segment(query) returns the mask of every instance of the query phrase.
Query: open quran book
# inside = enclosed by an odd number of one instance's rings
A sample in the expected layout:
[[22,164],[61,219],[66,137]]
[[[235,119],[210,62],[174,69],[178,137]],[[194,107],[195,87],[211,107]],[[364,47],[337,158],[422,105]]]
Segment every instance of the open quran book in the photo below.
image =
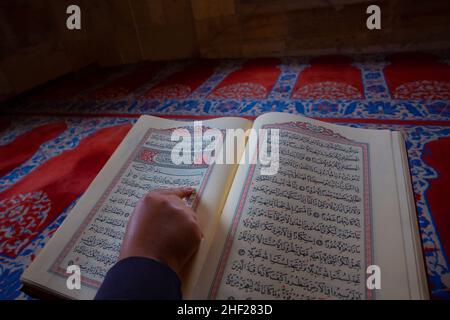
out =
[[[21,277],[26,288],[64,298],[93,299],[106,273],[116,262],[128,218],[139,198],[152,189],[179,186],[192,186],[198,191],[188,202],[196,211],[204,236],[199,249],[181,275],[183,298],[191,299],[428,299],[428,288],[404,140],[400,132],[352,128],[330,124],[291,114],[269,113],[250,121],[240,118],[220,118],[202,122],[203,127],[220,129],[223,133],[230,129],[279,129],[279,169],[274,175],[261,175],[262,164],[243,161],[235,164],[173,164],[170,155],[175,143],[170,139],[174,128],[192,128],[193,124],[143,115],[136,123],[49,242]],[[73,264],[79,265],[81,270],[81,289],[68,290],[66,268]],[[377,265],[381,272],[381,289],[368,289],[367,284],[367,267]],[[234,146],[238,157],[256,155],[258,147],[243,140]]]

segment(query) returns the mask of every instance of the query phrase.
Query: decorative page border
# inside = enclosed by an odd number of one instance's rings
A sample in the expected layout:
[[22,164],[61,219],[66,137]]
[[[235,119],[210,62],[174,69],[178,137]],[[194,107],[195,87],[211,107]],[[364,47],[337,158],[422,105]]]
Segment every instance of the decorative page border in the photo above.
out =
[[[313,125],[309,123],[301,122],[287,122],[285,123],[265,125],[261,127],[264,129],[277,128],[295,132],[332,142],[350,145],[362,148],[363,158],[364,211],[365,261],[366,267],[372,264],[374,259],[373,248],[372,213],[370,174],[369,144],[355,141],[346,138],[330,129],[320,126]],[[232,223],[228,233],[226,242],[222,251],[220,260],[215,272],[215,275],[208,294],[208,299],[216,299],[217,294],[220,286],[236,232],[238,226],[242,215],[242,211],[247,199],[248,193],[252,180],[256,164],[252,164],[247,174],[245,185],[243,186],[242,195],[235,211]],[[366,294],[365,299],[375,299],[375,292],[366,288]]]
[[[150,135],[155,133],[166,134],[177,128],[165,129],[158,129],[150,128],[139,142],[133,151],[117,173],[112,181],[86,217],[80,225],[74,234],[65,246],[63,250],[48,270],[48,272],[64,277],[68,277],[65,269],[61,267],[62,262],[67,256],[86,228],[92,220],[100,208],[104,203],[116,185],[131,163],[136,158],[140,151],[144,148],[143,145]],[[204,191],[214,165],[209,165],[198,191],[192,203],[192,208],[195,210]],[[82,284],[95,289],[99,288],[102,282],[88,278],[82,275],[81,276],[81,280]]]

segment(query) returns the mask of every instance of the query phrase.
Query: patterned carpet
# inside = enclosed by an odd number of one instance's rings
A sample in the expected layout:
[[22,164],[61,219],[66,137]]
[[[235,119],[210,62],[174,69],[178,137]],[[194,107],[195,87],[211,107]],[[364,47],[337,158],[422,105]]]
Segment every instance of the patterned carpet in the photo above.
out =
[[32,92],[2,106],[0,122],[0,299],[29,299],[20,289],[19,277],[55,231],[140,114],[150,114],[182,119],[194,119],[221,116],[246,116],[251,118],[270,111],[297,113],[335,123],[364,128],[388,128],[405,132],[431,294],[434,299],[450,299],[450,210],[446,200],[450,192],[450,60],[447,54],[404,53],[391,55],[343,56],[304,58],[276,58],[241,60],[202,60],[139,64],[117,68],[90,68],[54,81]]

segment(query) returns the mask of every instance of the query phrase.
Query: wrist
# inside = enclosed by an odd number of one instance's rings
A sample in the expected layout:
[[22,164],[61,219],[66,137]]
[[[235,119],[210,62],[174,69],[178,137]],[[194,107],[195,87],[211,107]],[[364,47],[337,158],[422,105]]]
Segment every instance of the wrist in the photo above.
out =
[[162,255],[154,253],[151,253],[143,251],[135,250],[135,251],[127,253],[121,254],[119,257],[119,261],[127,258],[134,257],[139,257],[151,259],[160,263],[166,266],[172,270],[177,274],[179,274],[179,267],[177,262],[173,259],[171,259]]

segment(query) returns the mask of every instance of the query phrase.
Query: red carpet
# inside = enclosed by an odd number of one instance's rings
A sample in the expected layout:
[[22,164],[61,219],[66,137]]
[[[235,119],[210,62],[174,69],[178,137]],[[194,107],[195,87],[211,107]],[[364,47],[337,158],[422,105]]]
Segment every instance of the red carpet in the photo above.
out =
[[[2,242],[0,246],[0,254],[10,257],[14,257],[40,232],[61,212],[83,193],[132,126],[128,125],[115,126],[100,130],[91,136],[83,139],[77,147],[49,160],[13,186],[0,194],[0,212],[8,212],[8,214],[0,216],[0,225],[9,225],[8,234],[0,230],[0,238]],[[27,216],[25,218],[16,216],[19,212]],[[25,149],[26,155],[29,155],[29,151]],[[43,128],[39,128],[33,132],[38,131]]]
[[432,297],[436,299],[450,299],[450,214],[447,202],[450,180],[450,78],[449,55],[444,53],[401,53],[403,54],[349,57],[337,56],[307,58],[264,58],[244,60],[207,60],[154,62],[114,68],[85,70],[52,82],[3,106],[0,121],[0,299],[30,298],[20,291],[20,275],[62,222],[67,212],[85,190],[140,114],[150,114],[183,119],[205,119],[218,116],[241,116],[252,118],[270,111],[293,113],[355,127],[400,130],[405,133],[420,228]]

